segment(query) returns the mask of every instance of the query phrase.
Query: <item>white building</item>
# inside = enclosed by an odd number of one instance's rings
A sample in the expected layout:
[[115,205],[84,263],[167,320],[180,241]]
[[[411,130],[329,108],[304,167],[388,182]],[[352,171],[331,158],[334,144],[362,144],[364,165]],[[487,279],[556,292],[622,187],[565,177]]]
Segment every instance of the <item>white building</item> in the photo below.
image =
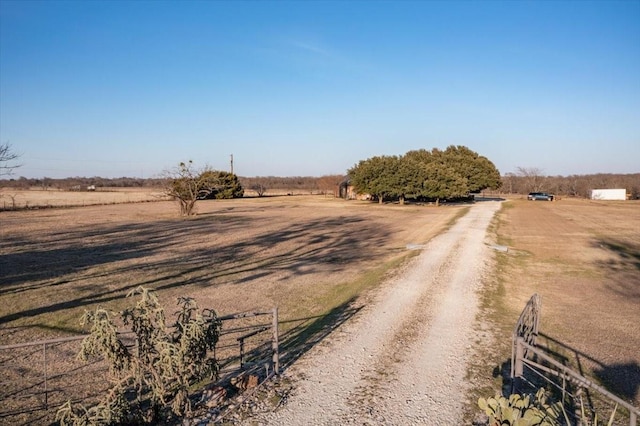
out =
[[593,189],[591,192],[591,200],[626,200],[627,198],[626,189]]

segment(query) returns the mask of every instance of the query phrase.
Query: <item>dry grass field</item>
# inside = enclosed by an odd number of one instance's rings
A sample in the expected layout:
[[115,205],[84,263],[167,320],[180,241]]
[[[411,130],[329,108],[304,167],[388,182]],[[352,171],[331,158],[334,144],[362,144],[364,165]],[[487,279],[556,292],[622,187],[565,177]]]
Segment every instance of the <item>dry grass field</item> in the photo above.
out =
[[44,190],[35,188],[29,190],[8,188],[0,188],[0,210],[20,209],[26,207],[30,208],[98,205],[155,201],[163,198],[162,190],[151,188],[99,188],[95,191],[90,192],[84,191],[73,191],[53,189]]
[[186,219],[177,216],[177,206],[170,202],[107,205],[70,209],[53,209],[1,212],[0,263],[0,340],[5,344],[80,331],[78,320],[83,311],[99,305],[115,309],[122,306],[124,294],[140,285],[155,289],[166,306],[173,306],[178,296],[194,296],[201,306],[214,307],[220,314],[279,306],[284,317],[320,314],[350,299],[372,280],[372,274],[383,272],[393,262],[407,255],[406,244],[423,243],[446,226],[463,207],[436,208],[423,206],[377,205],[318,197],[298,196],[198,202],[198,216]]
[[[177,205],[169,201],[91,206],[76,208],[51,208],[0,212],[0,345],[4,345],[76,334],[83,331],[79,322],[82,312],[101,306],[115,311],[132,304],[124,296],[141,285],[156,290],[169,315],[173,314],[178,296],[193,296],[201,307],[213,308],[221,315],[252,310],[267,310],[279,306],[283,347],[293,357],[326,334],[325,327],[329,329],[355,312],[349,304],[357,295],[379,283],[388,271],[402,264],[402,260],[417,252],[407,249],[407,244],[423,244],[467,210],[463,205],[442,207],[382,205],[314,196],[284,197],[202,201],[197,204],[198,215],[190,218],[179,218]],[[0,353],[0,363],[6,374],[2,381],[0,423],[27,424],[50,421],[55,411],[4,415],[44,403],[42,372],[45,364],[41,346]],[[78,342],[70,342],[50,348],[48,356],[49,405],[55,407],[64,402],[71,382],[76,397],[91,399],[103,391],[98,385],[87,386],[83,377],[98,377],[95,365],[84,367],[73,361],[78,350]]]
[[[314,196],[287,196],[199,202],[195,218],[179,218],[176,204],[166,201],[0,212],[0,345],[80,333],[79,318],[84,310],[101,306],[116,310],[125,306],[125,293],[140,286],[154,288],[170,314],[178,296],[193,296],[201,306],[214,308],[222,315],[241,311],[279,307],[284,328],[295,325],[291,320],[322,318],[330,312],[346,312],[349,301],[377,283],[408,256],[407,244],[422,244],[441,231],[466,210],[465,206],[436,207],[392,204],[382,205]],[[543,297],[542,341],[567,355],[568,361],[593,374],[615,392],[640,406],[640,204],[636,202],[599,202],[565,199],[550,203],[512,199],[504,203],[493,224],[497,242],[509,247],[508,253],[497,253],[495,281],[487,286],[484,299],[493,314],[493,325],[502,332],[495,363],[507,361],[511,328],[529,297],[536,292]],[[486,362],[472,374],[491,376]],[[97,193],[78,193],[89,197]]]
[[498,255],[497,289],[493,295],[503,304],[497,310],[504,325],[513,326],[520,312],[532,294],[537,293],[542,296],[542,311],[541,330],[544,335],[540,342],[567,356],[569,363],[602,381],[609,389],[640,407],[640,203],[634,201],[616,202],[564,199],[554,202],[531,202],[520,199],[514,199],[504,204],[496,222],[497,241],[509,247],[508,253]]

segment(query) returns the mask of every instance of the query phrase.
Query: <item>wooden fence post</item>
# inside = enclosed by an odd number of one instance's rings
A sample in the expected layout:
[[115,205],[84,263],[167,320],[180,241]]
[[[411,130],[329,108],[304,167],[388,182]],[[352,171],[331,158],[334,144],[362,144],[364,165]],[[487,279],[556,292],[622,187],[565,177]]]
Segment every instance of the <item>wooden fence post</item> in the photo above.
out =
[[516,393],[519,387],[520,381],[523,375],[524,369],[524,365],[523,360],[525,352],[523,344],[525,339],[522,337],[517,337],[515,344],[516,344],[515,351],[514,359],[512,361],[512,366],[511,377],[512,381],[511,386],[511,393]]
[[49,410],[48,409],[48,393],[47,372],[47,358],[46,343],[44,343],[43,346],[43,350],[44,372],[44,381],[45,403],[45,409]]
[[521,344],[525,341],[523,337],[518,337],[516,340],[516,348],[515,365],[515,369],[514,374],[516,378],[522,377],[523,373],[524,346]]
[[278,338],[279,340],[278,329],[278,307],[273,308],[272,333],[272,338],[273,364],[274,374],[279,374],[279,343]]

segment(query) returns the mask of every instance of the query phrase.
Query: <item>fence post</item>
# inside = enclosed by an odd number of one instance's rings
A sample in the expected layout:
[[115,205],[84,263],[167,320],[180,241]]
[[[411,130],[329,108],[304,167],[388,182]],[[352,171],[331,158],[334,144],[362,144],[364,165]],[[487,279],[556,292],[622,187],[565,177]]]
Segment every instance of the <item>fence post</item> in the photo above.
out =
[[273,366],[274,374],[279,374],[279,343],[278,338],[279,340],[278,331],[278,307],[273,308],[272,331],[272,338]]
[[524,365],[523,361],[524,355],[524,345],[523,347],[524,337],[517,337],[515,343],[515,353],[512,362],[511,381],[512,379],[511,388],[511,393],[516,393],[519,387],[519,383],[523,375]]
[[515,365],[515,369],[514,374],[516,378],[522,377],[523,373],[523,368],[524,346],[521,344],[525,341],[523,337],[518,337],[516,340],[516,348]]
[[49,410],[48,409],[48,399],[47,378],[47,358],[46,343],[44,343],[43,346],[43,351],[44,371],[44,383],[45,403],[45,409]]

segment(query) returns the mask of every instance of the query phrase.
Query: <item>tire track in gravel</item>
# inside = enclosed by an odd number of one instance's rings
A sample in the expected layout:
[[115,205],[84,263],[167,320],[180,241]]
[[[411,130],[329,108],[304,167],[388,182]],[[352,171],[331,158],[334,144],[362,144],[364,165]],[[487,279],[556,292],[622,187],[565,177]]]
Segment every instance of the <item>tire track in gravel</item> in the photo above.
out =
[[487,226],[501,203],[493,202],[478,202],[449,230],[430,241],[420,255],[410,261],[403,271],[382,286],[369,304],[339,330],[302,357],[287,373],[297,384],[287,403],[278,410],[252,419],[251,423],[299,425],[370,424],[455,424],[461,420],[467,356],[466,352],[472,341],[472,328],[477,308],[476,290],[481,283],[485,263],[490,250],[484,243]]

